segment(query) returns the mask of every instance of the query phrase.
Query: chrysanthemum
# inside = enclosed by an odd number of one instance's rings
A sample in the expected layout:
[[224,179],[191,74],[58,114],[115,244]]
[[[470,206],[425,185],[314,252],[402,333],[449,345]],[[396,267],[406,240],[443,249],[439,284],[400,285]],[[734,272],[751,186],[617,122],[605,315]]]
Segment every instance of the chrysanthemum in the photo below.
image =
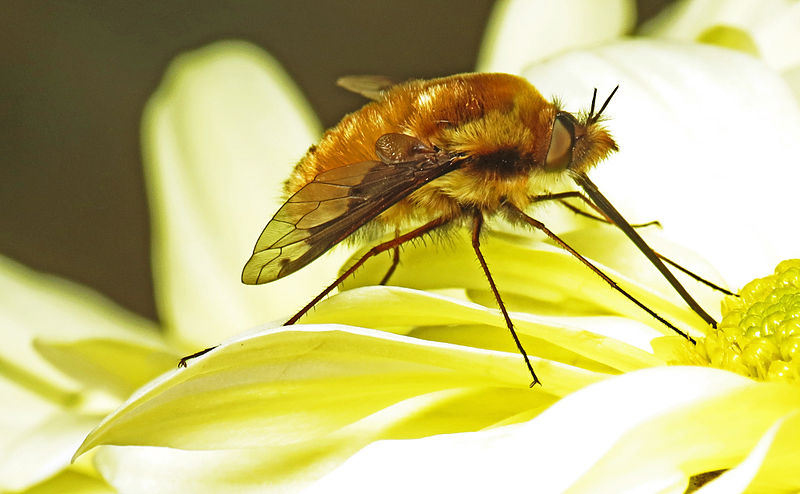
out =
[[[641,312],[568,255],[531,233],[498,225],[485,242],[485,255],[544,386],[528,390],[529,378],[464,237],[444,245],[419,243],[406,248],[389,287],[375,286],[389,258],[368,263],[338,294],[324,301],[297,326],[282,328],[279,323],[330,281],[348,253],[343,249],[285,279],[259,288],[239,286],[238,274],[262,225],[278,207],[280,184],[319,129],[281,69],[263,53],[244,43],[222,43],[178,58],[145,112],[145,145],[154,212],[157,296],[168,336],[187,352],[229,339],[218,349],[141,387],[87,437],[76,457],[92,456],[103,482],[128,492],[318,491],[499,491],[529,487],[539,492],[682,492],[693,475],[723,472],[704,491],[795,490],[800,486],[793,449],[800,426],[798,385],[779,381],[790,374],[770,374],[771,363],[795,355],[788,344],[734,369],[729,354],[764,336],[747,332],[781,309],[790,325],[792,310],[779,305],[751,327],[729,315],[769,290],[728,302],[726,319],[705,339],[707,329],[617,230],[555,207],[533,212],[650,307],[702,341],[696,349]],[[720,2],[712,23],[698,23],[695,7],[709,2],[691,1],[649,25],[650,38],[616,39],[630,29],[632,14],[628,2],[586,2],[533,4],[508,2],[499,6],[479,69],[523,73],[546,95],[560,95],[571,111],[588,105],[593,87],[622,86],[612,105],[608,125],[623,150],[591,173],[599,186],[632,223],[659,219],[664,228],[640,231],[655,248],[712,280],[736,287],[769,273],[781,259],[797,256],[798,230],[786,221],[794,201],[793,157],[800,156],[800,109],[791,85],[799,61],[775,54],[781,46],[764,24],[742,14],[738,2]],[[95,339],[80,334],[59,346],[44,355],[63,372]],[[95,353],[103,371],[78,373],[81,384],[119,371],[108,343]],[[686,278],[688,289],[718,318],[721,295]],[[156,341],[140,355],[175,355]],[[797,47],[791,28],[780,40]],[[153,374],[126,381],[129,390]],[[781,18],[798,18],[795,4]],[[276,320],[236,337],[242,329]],[[740,11],[726,16],[725,5]]]

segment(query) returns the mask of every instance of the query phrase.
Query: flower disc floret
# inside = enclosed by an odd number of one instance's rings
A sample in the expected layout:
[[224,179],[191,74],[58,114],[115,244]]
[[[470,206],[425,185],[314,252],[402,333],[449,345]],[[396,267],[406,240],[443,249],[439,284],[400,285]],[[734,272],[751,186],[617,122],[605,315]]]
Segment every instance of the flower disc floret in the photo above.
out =
[[772,275],[754,280],[743,287],[738,297],[728,297],[723,303],[723,317],[717,329],[709,333],[698,349],[704,352],[710,365],[733,371],[748,376],[764,380],[799,381],[800,377],[800,299],[800,259],[781,261]]

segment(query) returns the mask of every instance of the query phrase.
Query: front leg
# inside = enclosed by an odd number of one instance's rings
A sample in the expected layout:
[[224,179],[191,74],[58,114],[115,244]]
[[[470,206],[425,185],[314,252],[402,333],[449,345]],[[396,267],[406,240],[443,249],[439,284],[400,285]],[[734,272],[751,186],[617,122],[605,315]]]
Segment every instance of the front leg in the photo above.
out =
[[[530,197],[529,200],[532,203],[550,201],[554,200],[568,209],[577,214],[594,220],[610,224],[614,223],[593,203],[584,195],[578,191],[568,191],[566,192],[538,195]],[[598,213],[597,216],[587,212],[573,205],[565,200],[569,198],[578,198]],[[654,220],[649,222],[630,225],[635,228],[642,228],[652,226],[662,227],[658,220]]]
[[[579,215],[605,223],[614,225],[615,223],[599,208],[587,197],[579,191],[569,191],[565,192],[545,194],[530,197],[529,201],[533,203],[551,201],[555,201]],[[654,250],[653,253],[661,260],[701,283],[709,287],[726,295],[734,296],[738,297],[738,295],[725,288],[714,283],[693,272],[674,261]],[[586,212],[565,201],[569,198],[578,198],[602,216],[597,216]],[[634,224],[629,225],[633,228],[642,228],[650,226],[656,226],[660,228],[662,226],[658,220],[654,220],[646,223]]]

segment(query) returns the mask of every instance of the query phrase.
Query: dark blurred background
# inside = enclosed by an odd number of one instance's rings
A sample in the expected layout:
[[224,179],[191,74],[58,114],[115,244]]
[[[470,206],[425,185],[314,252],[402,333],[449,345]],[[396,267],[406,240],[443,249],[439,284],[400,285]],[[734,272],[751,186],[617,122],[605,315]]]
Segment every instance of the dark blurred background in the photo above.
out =
[[[342,115],[359,107],[364,101],[335,87],[335,79],[343,74],[379,73],[398,79],[444,75],[473,69],[493,0],[328,1],[248,0],[225,2],[206,0],[165,0],[156,2],[0,0],[0,222],[0,252],[37,269],[58,274],[97,289],[129,309],[155,320],[149,260],[149,225],[139,146],[140,111],[173,56],[216,40],[231,38],[249,40],[265,49],[278,59],[303,91],[326,127],[336,123]],[[654,15],[668,0],[638,0],[640,21]]]

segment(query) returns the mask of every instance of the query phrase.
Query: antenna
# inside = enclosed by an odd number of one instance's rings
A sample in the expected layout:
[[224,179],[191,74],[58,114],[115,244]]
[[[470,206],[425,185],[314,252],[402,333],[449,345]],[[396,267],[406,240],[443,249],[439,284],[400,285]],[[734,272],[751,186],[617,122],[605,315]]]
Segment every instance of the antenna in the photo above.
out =
[[619,88],[621,86],[617,85],[605,101],[595,116],[594,112],[595,100],[596,98],[597,90],[595,87],[590,114],[587,120],[587,125],[592,124],[597,122],[609,103],[612,98]]

